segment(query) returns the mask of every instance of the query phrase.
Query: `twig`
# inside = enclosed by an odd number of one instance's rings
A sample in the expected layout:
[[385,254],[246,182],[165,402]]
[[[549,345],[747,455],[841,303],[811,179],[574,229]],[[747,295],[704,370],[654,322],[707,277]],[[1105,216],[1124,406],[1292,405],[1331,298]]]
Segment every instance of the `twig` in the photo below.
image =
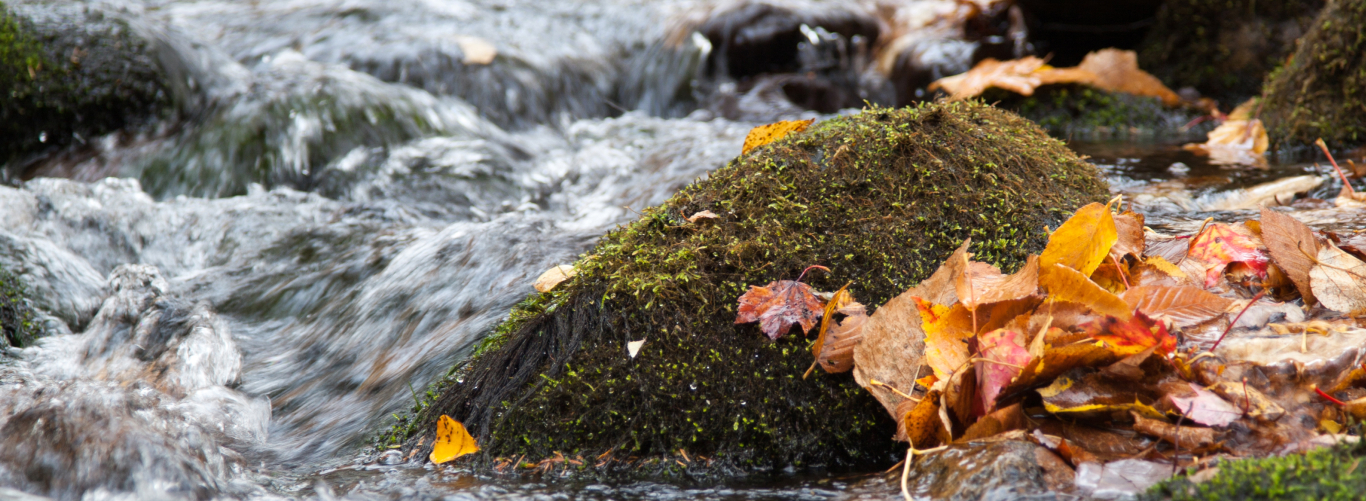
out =
[[1326,143],[1320,138],[1318,138],[1315,143],[1317,145],[1321,148],[1343,181],[1346,188],[1349,193],[1355,193],[1355,191],[1349,182],[1347,178],[1339,166],[1336,162],[1326,146]]
[[1130,286],[1118,261],[1112,254],[1111,257],[1112,261],[1116,267],[1117,272],[1120,276],[1125,286],[1126,290],[1130,288]]
[[1228,334],[1243,314],[1258,300],[1266,293],[1265,289],[1254,296],[1234,318],[1209,351],[1210,353],[1214,352],[1222,341]]
[[902,392],[894,387],[885,383],[873,379],[868,383],[872,386],[877,386],[886,388],[891,391],[902,397],[913,401],[918,402],[921,400]]
[[904,461],[903,469],[900,481],[901,492],[905,501],[914,501],[908,492],[907,481],[911,462],[915,451],[913,443],[908,449],[906,457]]

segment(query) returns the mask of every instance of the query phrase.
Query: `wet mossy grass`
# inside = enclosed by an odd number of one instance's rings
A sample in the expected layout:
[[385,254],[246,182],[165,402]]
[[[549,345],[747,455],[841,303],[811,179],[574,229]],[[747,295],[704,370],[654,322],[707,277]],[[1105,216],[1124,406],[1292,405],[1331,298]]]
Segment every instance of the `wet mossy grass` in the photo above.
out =
[[1316,450],[1305,454],[1293,454],[1281,457],[1221,461],[1218,465],[1219,471],[1211,478],[1197,484],[1183,476],[1162,483],[1149,490],[1142,498],[1147,500],[1202,501],[1238,500],[1243,501],[1268,500],[1360,500],[1366,491],[1366,451],[1366,444],[1358,442]]
[[1031,97],[996,88],[988,89],[982,96],[983,101],[1016,113],[1037,123],[1055,137],[1070,139],[1090,139],[1174,137],[1203,137],[1204,130],[1181,130],[1182,126],[1196,117],[1198,113],[1179,108],[1167,108],[1156,98],[1111,92],[1080,84],[1042,85]]
[[79,9],[53,4],[53,15],[38,19],[26,17],[0,1],[0,97],[0,173],[10,183],[23,176],[25,167],[45,155],[93,140],[102,135],[128,127],[149,125],[172,114],[174,110],[166,76],[146,40],[137,35],[126,21],[107,15],[99,9]]
[[[811,272],[805,280],[819,290],[833,291],[848,282],[856,298],[877,306],[928,276],[965,238],[972,237],[977,259],[1011,270],[1046,243],[1046,227],[1056,227],[1079,205],[1108,198],[1107,187],[1095,169],[1028,120],[979,102],[940,103],[901,109],[869,108],[856,115],[831,119],[738,158],[642,214],[637,221],[608,233],[576,265],[579,274],[549,293],[533,295],[517,307],[474,356],[436,386],[439,396],[396,425],[387,442],[409,449],[431,443],[435,419],[444,413],[464,422],[484,448],[476,460],[487,466],[496,458],[596,457],[610,451],[615,459],[634,457],[669,465],[684,452],[711,471],[753,471],[771,468],[884,466],[895,461],[894,426],[880,405],[847,374],[801,377],[812,361],[808,340],[796,333],[772,342],[753,325],[735,325],[737,298],[751,286],[795,277],[810,264],[827,265],[831,273]],[[708,209],[721,217],[689,223],[686,216]],[[627,342],[646,341],[635,359],[627,355]]]
[[1366,2],[1358,0],[1331,0],[1314,22],[1312,28],[1300,41],[1297,49],[1287,63],[1268,78],[1266,87],[1265,116],[1273,146],[1280,149],[1309,145],[1321,136],[1332,148],[1351,148],[1366,144]]
[[42,332],[30,302],[28,289],[19,277],[0,266],[0,347],[7,346],[21,348],[31,345]]
[[1158,12],[1154,23],[1138,50],[1139,66],[1156,76],[1173,89],[1190,86],[1220,102],[1221,109],[1225,110],[1261,93],[1263,79],[1295,49],[1294,40],[1305,32],[1309,25],[1325,4],[1324,0],[1166,0]]

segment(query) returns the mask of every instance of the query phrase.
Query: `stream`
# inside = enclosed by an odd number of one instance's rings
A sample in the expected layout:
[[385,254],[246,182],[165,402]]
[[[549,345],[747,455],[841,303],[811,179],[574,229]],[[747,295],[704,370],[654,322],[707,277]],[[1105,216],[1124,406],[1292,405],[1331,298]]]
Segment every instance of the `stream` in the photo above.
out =
[[[50,336],[0,359],[0,499],[900,499],[899,486],[873,473],[802,470],[711,480],[612,483],[523,481],[359,454],[372,438],[476,345],[553,265],[571,263],[603,234],[735,157],[750,127],[779,119],[827,117],[864,102],[894,103],[896,91],[874,71],[860,23],[872,11],[799,1],[770,2],[847,29],[828,31],[797,20],[803,38],[783,72],[817,76],[738,85],[727,63],[779,34],[773,24],[731,25],[764,13],[718,16],[715,4],[689,1],[603,0],[581,3],[516,0],[86,0],[67,3],[30,0],[9,5],[31,16],[61,15],[64,9],[101,9],[125,18],[184,80],[178,116],[143,132],[83,140],[80,154],[46,160],[21,187],[0,187],[0,262],[27,280]],[[1237,222],[1256,212],[1247,200],[1262,196],[1311,211],[1328,209],[1341,184],[1316,164],[1273,159],[1267,169],[1229,168],[1179,148],[1190,135],[1072,143],[1161,231],[1190,231],[1208,217]],[[952,74],[967,68],[964,52],[985,43],[936,36],[939,44],[925,50],[927,71]],[[956,2],[923,0],[901,8],[929,33]],[[1349,219],[1325,215],[1318,227],[1366,229],[1366,216]],[[1298,176],[1293,183],[1250,194],[1270,182]]]

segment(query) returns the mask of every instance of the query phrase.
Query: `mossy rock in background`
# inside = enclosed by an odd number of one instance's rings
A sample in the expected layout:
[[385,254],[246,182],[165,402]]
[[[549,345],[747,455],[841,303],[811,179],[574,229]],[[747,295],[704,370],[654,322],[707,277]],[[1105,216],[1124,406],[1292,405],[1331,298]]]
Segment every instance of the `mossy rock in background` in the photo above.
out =
[[171,113],[172,98],[170,86],[149,41],[138,35],[127,22],[99,9],[70,4],[0,5],[0,97],[0,152],[0,176],[11,183],[22,177],[27,166],[45,156],[130,126],[146,125]]
[[[772,342],[753,325],[735,325],[737,298],[751,286],[795,277],[810,264],[829,266],[831,273],[812,271],[805,280],[818,290],[833,291],[848,282],[856,299],[875,307],[928,276],[965,238],[972,237],[977,258],[1011,270],[1046,243],[1045,227],[1056,227],[1079,205],[1108,198],[1107,186],[1095,169],[1028,120],[977,102],[938,103],[903,109],[868,109],[857,115],[827,120],[741,157],[643,213],[639,220],[609,233],[576,265],[579,274],[549,293],[535,295],[514,310],[494,341],[452,375],[433,403],[398,426],[390,440],[430,444],[436,417],[445,413],[465,423],[483,447],[485,461],[495,457],[538,459],[566,454],[660,457],[685,452],[739,468],[889,464],[904,450],[890,440],[895,428],[884,409],[847,374],[802,376],[813,360],[804,336],[794,333]],[[684,218],[705,209],[720,216],[690,223]],[[636,358],[628,357],[627,342],[644,340]]]
[[1230,500],[1249,501],[1265,500],[1288,501],[1353,500],[1361,499],[1366,489],[1366,472],[1359,467],[1366,457],[1366,444],[1358,442],[1351,444],[1342,444],[1301,454],[1292,454],[1281,457],[1222,461],[1217,465],[1218,471],[1214,476],[1195,484],[1185,477],[1180,477],[1158,484],[1142,496],[1143,500],[1212,501]]
[[30,345],[41,333],[41,329],[29,299],[27,289],[21,279],[4,268],[0,266],[0,346],[23,347]]
[[1268,125],[1271,140],[1277,149],[1289,146],[1311,144],[1320,137],[1335,148],[1352,147],[1366,144],[1366,0],[1332,0],[1313,24],[1313,28],[1301,41],[1298,48],[1286,65],[1268,78],[1263,115]]
[[1013,92],[995,88],[988,89],[982,96],[982,100],[1018,114],[1037,123],[1055,137],[1067,139],[1101,139],[1191,135],[1190,131],[1182,132],[1181,127],[1196,117],[1196,113],[1182,108],[1167,108],[1158,98],[1111,92],[1081,84],[1042,85],[1030,96],[1023,96]]
[[1155,22],[1138,50],[1140,67],[1156,76],[1173,89],[1192,87],[1217,100],[1224,111],[1261,92],[1261,83],[1266,75],[1281,64],[1294,49],[1294,41],[1308,30],[1311,22],[1324,5],[1324,0],[1168,0],[1158,11]]

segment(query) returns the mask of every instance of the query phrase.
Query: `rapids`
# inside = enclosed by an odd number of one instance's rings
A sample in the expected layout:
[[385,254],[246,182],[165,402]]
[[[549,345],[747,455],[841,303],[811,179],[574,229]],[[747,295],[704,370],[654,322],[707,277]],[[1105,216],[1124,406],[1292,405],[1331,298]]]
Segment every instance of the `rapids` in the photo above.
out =
[[[743,479],[655,484],[532,483],[363,459],[362,448],[491,329],[549,266],[571,262],[606,231],[733,158],[750,127],[766,120],[818,117],[830,103],[810,96],[840,96],[834,110],[863,102],[893,104],[896,93],[869,55],[871,9],[792,1],[772,2],[804,14],[795,19],[757,12],[709,19],[711,4],[688,1],[602,0],[586,3],[515,0],[84,0],[69,3],[8,1],[10,9],[38,18],[80,8],[106,11],[152,42],[163,67],[177,80],[177,116],[150,130],[91,139],[74,153],[43,159],[20,187],[0,187],[0,263],[26,279],[50,335],[0,362],[0,499],[550,498],[623,499],[887,497],[896,486],[824,472],[780,472]],[[1332,181],[1308,165],[1288,164],[1257,172],[1226,171],[1160,142],[1136,146],[1082,145],[1122,191],[1144,196],[1154,227],[1184,228],[1210,215],[1236,220],[1247,212],[1211,211],[1210,196],[1288,175],[1314,176],[1312,196],[1329,197]],[[930,35],[911,41],[928,75],[965,70],[977,42],[945,36],[935,23],[955,2],[910,1],[895,18]],[[803,39],[778,70],[817,79],[777,79],[739,88],[724,64],[798,24]],[[733,26],[747,18],[779,21]]]

